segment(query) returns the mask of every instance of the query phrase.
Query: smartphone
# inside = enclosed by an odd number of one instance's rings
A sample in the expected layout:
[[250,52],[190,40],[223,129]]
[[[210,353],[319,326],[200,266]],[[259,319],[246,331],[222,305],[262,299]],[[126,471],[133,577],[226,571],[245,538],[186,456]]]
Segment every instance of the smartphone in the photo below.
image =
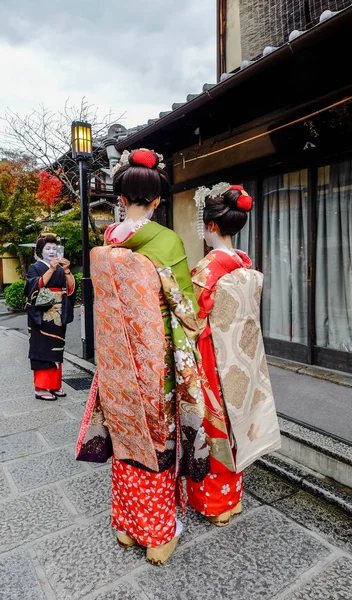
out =
[[60,259],[64,258],[64,246],[60,245],[58,245],[57,248],[57,258]]

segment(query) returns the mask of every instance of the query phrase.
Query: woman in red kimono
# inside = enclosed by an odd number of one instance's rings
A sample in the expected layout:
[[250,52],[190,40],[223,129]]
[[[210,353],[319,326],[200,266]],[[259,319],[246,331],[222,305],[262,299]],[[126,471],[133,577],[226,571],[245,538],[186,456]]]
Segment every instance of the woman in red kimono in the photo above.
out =
[[207,245],[213,249],[197,266],[191,273],[196,297],[200,308],[199,315],[201,333],[198,342],[204,370],[211,389],[205,395],[206,410],[204,427],[206,435],[211,441],[210,473],[199,483],[187,479],[188,503],[217,526],[223,526],[229,523],[232,516],[239,515],[242,509],[241,502],[243,494],[243,469],[263,454],[277,449],[280,445],[280,435],[267,367],[260,325],[260,300],[263,277],[261,273],[251,269],[252,263],[246,253],[232,248],[232,239],[245,225],[252,206],[252,199],[241,187],[218,183],[211,191],[201,187],[195,199],[201,215],[199,225]]
[[126,210],[126,219],[111,226],[105,232],[105,246],[94,248],[91,254],[91,271],[95,294],[95,310],[98,381],[100,400],[113,445],[112,480],[112,524],[117,532],[117,542],[126,549],[138,544],[146,548],[146,561],[158,565],[164,564],[176,548],[183,526],[176,518],[176,506],[182,499],[181,473],[187,473],[194,481],[201,481],[209,470],[209,451],[203,430],[204,402],[198,370],[195,342],[198,333],[196,314],[197,308],[183,244],[176,233],[150,220],[163,195],[168,193],[169,185],[165,171],[159,165],[159,157],[152,151],[141,149],[128,154],[128,163],[118,169],[114,176],[114,193],[121,198]]

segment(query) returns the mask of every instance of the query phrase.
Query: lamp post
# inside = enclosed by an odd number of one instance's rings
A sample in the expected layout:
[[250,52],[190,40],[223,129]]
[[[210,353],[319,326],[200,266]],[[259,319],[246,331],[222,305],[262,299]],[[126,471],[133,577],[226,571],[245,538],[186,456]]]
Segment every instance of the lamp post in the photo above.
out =
[[90,276],[90,267],[88,217],[88,191],[87,162],[92,156],[92,150],[91,127],[88,123],[76,121],[72,123],[72,158],[77,160],[79,164],[80,190],[81,216],[82,242],[82,264],[83,276],[81,282],[82,295],[81,316],[81,333],[83,349],[83,358],[87,360],[94,358],[94,337],[93,314],[93,297],[92,282]]

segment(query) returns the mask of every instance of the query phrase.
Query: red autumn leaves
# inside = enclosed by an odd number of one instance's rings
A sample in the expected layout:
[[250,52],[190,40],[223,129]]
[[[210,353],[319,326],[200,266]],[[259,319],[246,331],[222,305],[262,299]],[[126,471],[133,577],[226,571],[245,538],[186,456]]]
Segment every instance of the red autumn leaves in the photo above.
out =
[[46,171],[40,171],[38,174],[39,180],[39,184],[37,193],[37,197],[45,206],[51,207],[58,201],[61,196],[63,185],[61,181],[56,177],[52,175]]

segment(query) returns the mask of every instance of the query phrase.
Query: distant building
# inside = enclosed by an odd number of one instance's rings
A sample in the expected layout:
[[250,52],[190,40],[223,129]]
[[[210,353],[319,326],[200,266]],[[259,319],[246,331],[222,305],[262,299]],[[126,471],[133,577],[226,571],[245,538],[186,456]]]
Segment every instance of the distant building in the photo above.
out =
[[0,255],[0,291],[4,290],[4,286],[20,280],[20,276],[17,270],[20,265],[19,260],[10,253],[5,253]]

